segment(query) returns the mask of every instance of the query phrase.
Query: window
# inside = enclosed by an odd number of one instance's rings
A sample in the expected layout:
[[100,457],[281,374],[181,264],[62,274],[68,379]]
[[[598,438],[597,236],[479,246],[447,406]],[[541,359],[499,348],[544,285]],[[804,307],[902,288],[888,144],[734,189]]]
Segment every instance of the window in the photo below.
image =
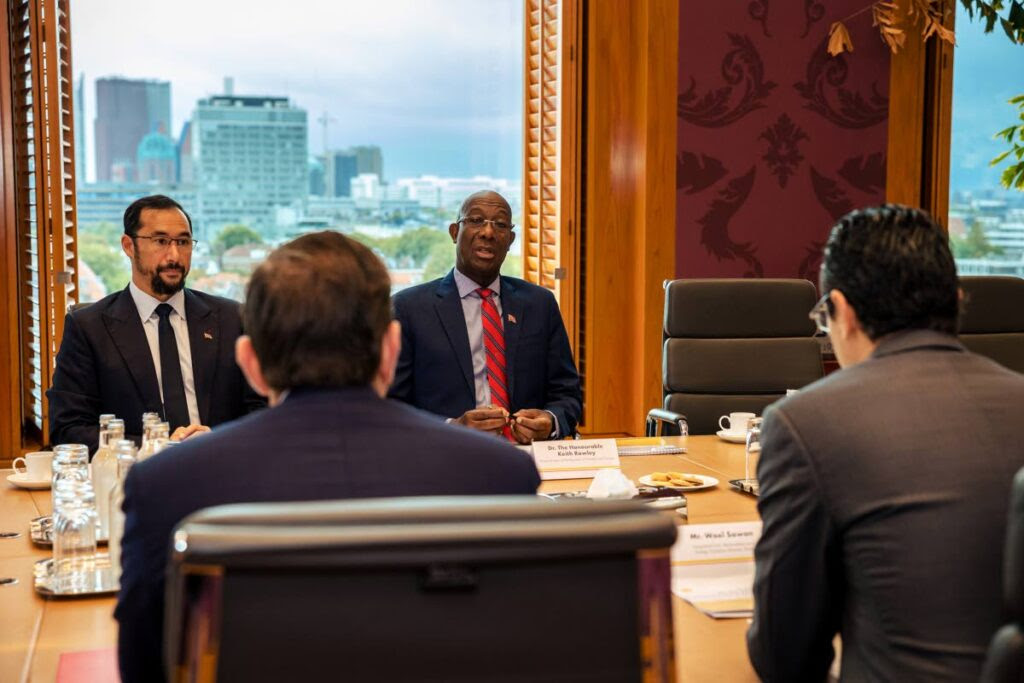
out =
[[[390,268],[394,291],[444,274],[454,264],[454,247],[447,233],[463,197],[479,189],[497,189],[512,203],[515,224],[522,224],[524,6],[522,0],[435,0],[411,3],[392,0],[370,3],[305,0],[287,14],[270,2],[184,0],[158,22],[151,21],[159,3],[92,0],[75,6],[76,127],[84,143],[76,149],[80,165],[78,201],[82,300],[95,300],[126,285],[130,267],[119,246],[124,208],[135,198],[159,192],[174,197],[190,212],[199,243],[193,255],[188,286],[241,300],[248,276],[273,246],[303,233],[323,229],[340,230],[373,247]],[[521,238],[502,271],[522,274]]]
[[1017,121],[1017,108],[1007,103],[1011,97],[1024,93],[1024,71],[1020,68],[1024,55],[1024,47],[1010,43],[998,27],[992,34],[984,35],[978,22],[973,23],[959,4],[956,21],[958,42],[954,59],[950,177],[949,230],[951,243],[961,275],[990,274],[1024,276],[1024,193],[1003,188],[999,183],[1001,167],[993,168],[988,163],[1006,148],[1005,141],[993,139],[994,134]]

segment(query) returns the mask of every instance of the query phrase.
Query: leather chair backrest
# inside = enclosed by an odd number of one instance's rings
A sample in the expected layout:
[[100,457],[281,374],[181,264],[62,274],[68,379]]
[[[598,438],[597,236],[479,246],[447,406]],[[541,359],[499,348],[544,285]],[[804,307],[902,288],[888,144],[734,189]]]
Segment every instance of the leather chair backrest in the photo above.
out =
[[1024,279],[1004,276],[965,276],[960,278],[960,286],[966,296],[960,321],[960,338],[966,347],[972,351],[990,358],[1014,371],[1024,373]]
[[702,279],[671,281],[666,288],[663,361],[664,408],[686,415],[691,435],[717,432],[719,415],[736,411],[748,411],[761,414],[766,406],[785,395],[787,389],[800,388],[823,376],[820,346],[813,336],[816,328],[807,316],[817,299],[815,287],[806,280],[776,279]]
[[981,679],[982,683],[1019,683],[1024,680],[1024,468],[1015,475],[1011,496],[1005,548],[1003,576],[1004,610],[1010,622],[997,632],[990,644]]
[[[347,680],[416,681],[429,673],[433,680],[555,680],[642,681],[650,660],[670,671],[672,639],[651,636],[671,627],[670,569],[667,551],[677,536],[671,519],[631,502],[551,501],[532,496],[415,498],[305,503],[271,503],[221,506],[192,514],[176,528],[168,573],[165,637],[168,679],[180,681],[203,667],[225,681],[319,680],[330,670]],[[643,623],[652,610],[664,610],[664,623]]]

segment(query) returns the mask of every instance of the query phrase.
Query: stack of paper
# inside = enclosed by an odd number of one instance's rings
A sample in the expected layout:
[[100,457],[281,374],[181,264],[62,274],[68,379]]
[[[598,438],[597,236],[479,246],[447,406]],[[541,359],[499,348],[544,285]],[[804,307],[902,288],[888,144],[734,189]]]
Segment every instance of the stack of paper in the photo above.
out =
[[761,522],[744,522],[740,523],[688,525],[679,527],[679,536],[671,551],[672,567],[672,590],[678,596],[694,605],[698,610],[715,618],[751,617],[753,612],[753,596],[752,591],[754,571],[753,548],[761,533]]

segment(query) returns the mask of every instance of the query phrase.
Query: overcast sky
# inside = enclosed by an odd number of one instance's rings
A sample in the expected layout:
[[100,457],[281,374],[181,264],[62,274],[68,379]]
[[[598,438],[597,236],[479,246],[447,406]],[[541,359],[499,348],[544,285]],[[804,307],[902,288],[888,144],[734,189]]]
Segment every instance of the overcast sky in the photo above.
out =
[[328,128],[330,148],[376,143],[382,147],[386,179],[426,174],[461,176],[481,174],[518,179],[522,162],[522,0],[174,0],[77,0],[72,6],[73,71],[86,76],[86,111],[89,169],[93,179],[94,149],[92,142],[96,77],[117,75],[132,78],[152,78],[171,81],[173,135],[176,139],[199,98],[222,92],[223,77],[234,76],[236,94],[285,95],[309,113],[310,154],[319,154],[323,147],[322,126],[316,121],[326,109],[333,119]]

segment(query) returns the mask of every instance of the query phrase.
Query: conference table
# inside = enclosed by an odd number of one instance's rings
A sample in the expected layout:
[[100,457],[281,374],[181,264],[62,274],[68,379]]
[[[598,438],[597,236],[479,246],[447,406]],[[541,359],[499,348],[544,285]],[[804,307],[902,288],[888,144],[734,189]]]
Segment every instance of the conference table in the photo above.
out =
[[[112,615],[115,597],[64,599],[44,599],[33,590],[33,562],[49,557],[49,550],[34,546],[28,536],[29,520],[52,512],[50,490],[32,491],[17,489],[4,481],[0,486],[0,532],[22,532],[18,538],[0,538],[0,580],[6,577],[17,579],[15,584],[0,584],[0,681],[49,683],[55,680],[61,653],[115,648],[118,629]],[[758,520],[755,499],[732,490],[726,481],[744,477],[744,447],[726,443],[713,436],[690,436],[686,442],[687,452],[679,455],[638,455],[621,457],[622,471],[632,479],[656,471],[679,471],[713,476],[719,480],[718,487],[688,493],[688,519],[672,513],[680,523],[720,523]],[[709,681],[757,681],[746,654],[745,633],[749,622],[745,618],[716,620],[704,615],[678,597],[673,597],[677,680],[685,683]],[[539,491],[547,493],[587,489],[589,479],[545,481]],[[665,438],[671,444],[679,439]]]

